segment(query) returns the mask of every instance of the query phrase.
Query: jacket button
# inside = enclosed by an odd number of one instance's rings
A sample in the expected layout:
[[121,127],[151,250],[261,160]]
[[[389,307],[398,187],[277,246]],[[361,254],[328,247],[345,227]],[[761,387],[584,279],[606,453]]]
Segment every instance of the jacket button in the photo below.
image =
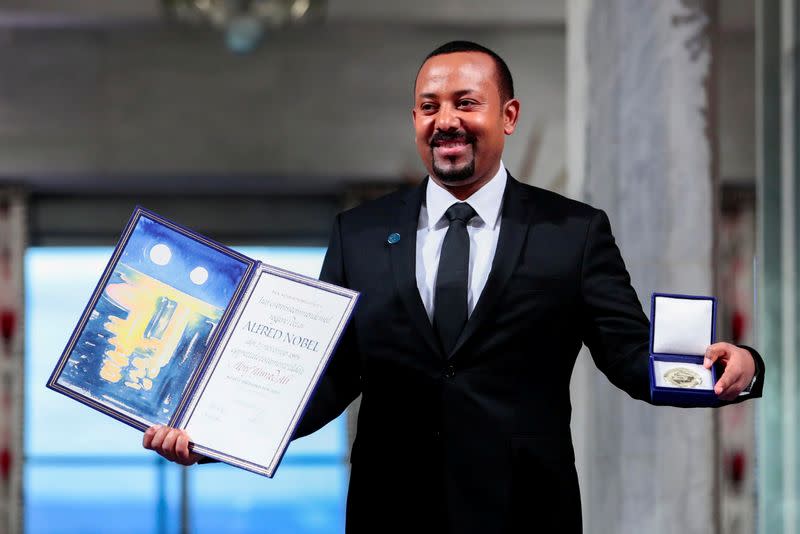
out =
[[445,368],[445,369],[443,374],[445,378],[453,378],[455,375],[455,370],[454,366],[450,365]]

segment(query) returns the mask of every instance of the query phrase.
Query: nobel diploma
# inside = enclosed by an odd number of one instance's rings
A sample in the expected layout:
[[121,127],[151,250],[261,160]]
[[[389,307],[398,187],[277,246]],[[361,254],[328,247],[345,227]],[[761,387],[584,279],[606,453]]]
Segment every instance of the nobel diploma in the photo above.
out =
[[137,207],[48,382],[48,387],[140,430],[159,423],[189,430],[197,452],[272,477],[297,423],[354,309],[358,293],[258,262],[142,208]]
[[195,443],[195,449],[227,461],[244,462],[252,469],[274,469],[291,438],[292,433],[341,331],[352,303],[351,295],[327,290],[311,285],[304,279],[287,277],[285,273],[263,270],[257,276],[256,281],[244,299],[239,315],[235,316],[228,334],[224,336],[212,365],[214,370],[200,387],[202,394],[187,414],[185,427]]

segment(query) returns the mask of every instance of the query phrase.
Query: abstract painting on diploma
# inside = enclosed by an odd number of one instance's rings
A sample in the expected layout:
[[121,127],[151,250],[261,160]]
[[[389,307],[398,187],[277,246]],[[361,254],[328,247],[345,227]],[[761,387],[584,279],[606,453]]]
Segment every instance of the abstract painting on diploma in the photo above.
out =
[[209,350],[209,343],[248,270],[249,264],[222,247],[194,237],[187,231],[160,223],[144,214],[140,216],[106,272],[106,282],[95,294],[93,308],[84,317],[71,341],[55,384],[147,426],[169,422],[193,372]]

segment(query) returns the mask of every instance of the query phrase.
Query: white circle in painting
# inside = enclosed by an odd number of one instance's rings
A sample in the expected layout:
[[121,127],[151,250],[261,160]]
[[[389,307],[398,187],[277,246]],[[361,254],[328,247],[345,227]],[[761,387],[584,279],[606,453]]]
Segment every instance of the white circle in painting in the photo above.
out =
[[202,285],[207,281],[208,277],[208,272],[205,268],[201,267],[197,267],[190,272],[190,279],[194,284],[198,285]]
[[149,254],[151,261],[156,264],[161,266],[165,265],[169,263],[171,258],[171,251],[169,247],[163,244],[159,243],[152,247]]

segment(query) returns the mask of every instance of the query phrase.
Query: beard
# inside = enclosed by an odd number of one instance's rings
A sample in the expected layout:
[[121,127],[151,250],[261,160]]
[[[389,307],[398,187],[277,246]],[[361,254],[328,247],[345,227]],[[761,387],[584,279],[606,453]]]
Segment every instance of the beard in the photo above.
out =
[[432,159],[432,167],[435,175],[443,182],[454,184],[466,181],[474,175],[475,171],[475,161],[474,156],[466,163],[458,167],[452,167],[445,169],[440,167],[434,156]]
[[[454,132],[450,133],[442,132],[436,132],[432,137],[430,141],[432,169],[434,173],[441,181],[452,184],[457,184],[465,181],[471,178],[475,172],[475,157],[474,150],[475,136],[466,132]],[[472,154],[470,160],[458,166],[451,166],[444,168],[437,159],[434,148],[437,144],[457,140],[461,140],[470,145]]]

